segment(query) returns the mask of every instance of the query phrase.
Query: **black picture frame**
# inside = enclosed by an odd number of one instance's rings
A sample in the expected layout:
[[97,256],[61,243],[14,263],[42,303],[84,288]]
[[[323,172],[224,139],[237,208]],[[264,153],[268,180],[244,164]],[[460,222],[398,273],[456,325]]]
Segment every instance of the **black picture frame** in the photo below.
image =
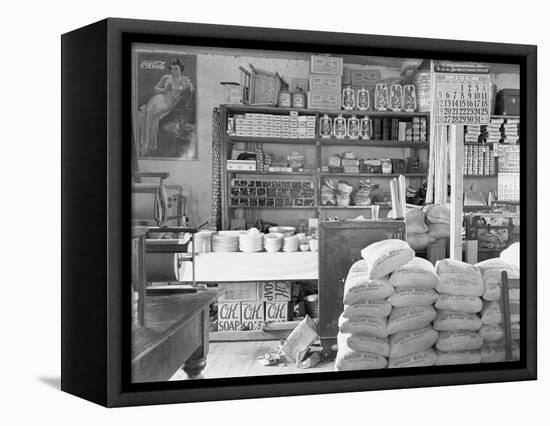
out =
[[[537,378],[537,161],[537,47],[530,45],[492,43],[244,27],[109,18],[63,35],[62,46],[62,366],[61,387],[64,391],[108,407],[373,390],[528,380]],[[380,56],[430,58],[519,64],[521,76],[521,137],[527,147],[521,154],[521,265],[522,273],[520,362],[388,370],[379,370],[135,384],[130,384],[130,305],[127,296],[130,284],[130,209],[131,137],[130,78],[130,44],[140,42],[278,50],[352,53]]]

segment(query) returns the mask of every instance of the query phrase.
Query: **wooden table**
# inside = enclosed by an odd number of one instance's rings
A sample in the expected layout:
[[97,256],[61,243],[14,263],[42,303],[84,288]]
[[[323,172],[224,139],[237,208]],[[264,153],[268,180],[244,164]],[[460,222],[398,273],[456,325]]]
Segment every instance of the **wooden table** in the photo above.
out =
[[132,382],[142,382],[167,381],[183,364],[183,369],[190,378],[198,377],[205,367],[209,344],[209,305],[216,300],[223,290],[209,289],[190,294],[147,295],[145,316],[147,327],[137,327],[133,332],[132,339]]

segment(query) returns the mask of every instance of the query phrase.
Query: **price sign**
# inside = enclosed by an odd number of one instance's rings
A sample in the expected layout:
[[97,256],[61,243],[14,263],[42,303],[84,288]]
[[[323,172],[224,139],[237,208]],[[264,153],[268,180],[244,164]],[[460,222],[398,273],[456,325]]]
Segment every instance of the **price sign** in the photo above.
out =
[[435,101],[435,123],[449,125],[488,124],[490,119],[489,96],[490,77],[486,69],[478,69],[474,67],[453,67],[436,67],[434,74],[436,100]]

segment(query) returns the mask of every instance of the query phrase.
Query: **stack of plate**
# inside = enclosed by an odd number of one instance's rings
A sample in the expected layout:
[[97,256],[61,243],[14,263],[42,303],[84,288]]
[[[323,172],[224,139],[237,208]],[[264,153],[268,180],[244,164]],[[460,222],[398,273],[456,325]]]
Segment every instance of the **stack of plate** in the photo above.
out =
[[[239,247],[240,251],[245,252],[257,252],[263,250],[263,245],[264,235],[254,228],[249,231],[245,233],[239,234]],[[250,232],[254,230],[257,232]]]
[[220,234],[212,236],[212,251],[217,252],[237,252],[239,249],[239,237],[236,235],[231,235]]
[[283,234],[281,233],[268,233],[270,234],[266,234],[264,238],[264,242],[265,248],[267,252],[277,252],[281,250],[283,243]]
[[285,252],[295,252],[298,250],[299,244],[299,237],[297,236],[286,236],[288,237],[284,237],[283,248],[281,249]]

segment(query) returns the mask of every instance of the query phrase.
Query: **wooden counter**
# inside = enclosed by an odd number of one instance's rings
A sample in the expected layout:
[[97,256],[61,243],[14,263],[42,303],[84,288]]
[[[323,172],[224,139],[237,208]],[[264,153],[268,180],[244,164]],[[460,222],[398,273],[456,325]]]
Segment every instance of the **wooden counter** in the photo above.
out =
[[132,340],[132,382],[143,382],[166,381],[181,367],[190,378],[194,378],[200,375],[206,364],[209,342],[209,305],[214,302],[223,291],[210,289],[191,294],[147,295],[145,316],[147,327],[138,327],[133,331]]

